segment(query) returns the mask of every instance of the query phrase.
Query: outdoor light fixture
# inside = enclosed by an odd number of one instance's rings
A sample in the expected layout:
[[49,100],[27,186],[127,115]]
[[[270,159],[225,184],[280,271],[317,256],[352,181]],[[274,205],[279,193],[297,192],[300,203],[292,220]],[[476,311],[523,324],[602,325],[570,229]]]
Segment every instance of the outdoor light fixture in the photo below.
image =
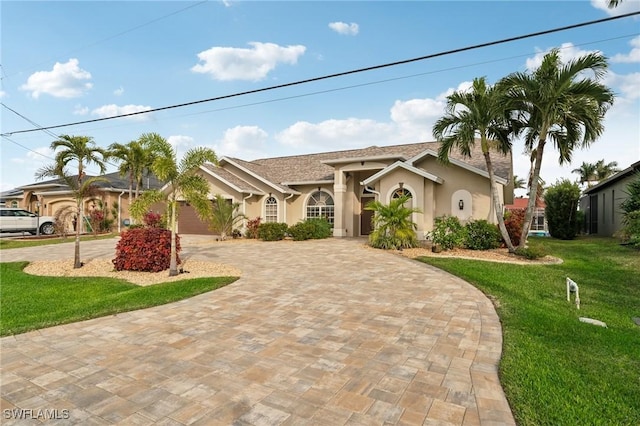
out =
[[461,198],[461,200],[459,200],[458,206],[460,210],[464,210],[464,202]]
[[399,182],[399,188],[402,189],[403,189],[404,183],[405,182]]

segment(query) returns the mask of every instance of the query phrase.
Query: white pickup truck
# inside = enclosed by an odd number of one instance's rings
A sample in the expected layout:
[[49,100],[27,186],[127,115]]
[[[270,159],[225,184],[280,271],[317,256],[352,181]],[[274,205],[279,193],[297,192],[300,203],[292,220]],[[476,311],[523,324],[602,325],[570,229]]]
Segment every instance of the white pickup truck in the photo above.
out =
[[29,211],[17,208],[8,208],[2,207],[0,210],[0,233],[10,232],[14,233],[21,232],[28,232],[32,234],[36,234],[39,226],[40,234],[47,235],[51,235],[55,233],[54,218],[49,216],[44,216],[38,217],[38,215]]

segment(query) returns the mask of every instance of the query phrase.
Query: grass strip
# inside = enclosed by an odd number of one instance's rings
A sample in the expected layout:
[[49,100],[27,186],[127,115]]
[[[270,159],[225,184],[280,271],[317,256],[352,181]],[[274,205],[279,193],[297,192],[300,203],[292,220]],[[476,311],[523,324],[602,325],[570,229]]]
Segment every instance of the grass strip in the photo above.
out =
[[91,277],[45,277],[26,274],[22,270],[29,262],[0,263],[0,336],[17,334],[32,330],[156,306],[189,298],[224,286],[236,281],[238,277],[223,277],[188,279],[141,287],[119,279]]
[[[595,238],[580,238],[572,241],[531,238],[533,246],[543,244],[551,255],[562,258],[564,263],[557,265],[511,265],[469,260],[423,257],[419,260],[449,272],[468,281],[493,299],[503,327],[503,355],[500,367],[501,382],[519,425],[640,425],[640,328],[632,322],[632,317],[640,317],[640,252],[621,246],[613,239]],[[565,277],[570,277],[580,285],[581,309],[566,300]],[[608,329],[579,322],[579,316],[598,319],[607,323]]]
[[[36,237],[28,237],[25,239],[20,239],[0,238],[0,250],[4,250],[20,248],[32,247],[57,244],[70,243],[75,242],[75,235],[70,235],[65,238],[59,237],[51,237],[39,239]],[[90,241],[114,238],[117,234],[109,233],[111,234],[104,234],[95,236],[91,235],[85,235],[81,236],[81,241]]]

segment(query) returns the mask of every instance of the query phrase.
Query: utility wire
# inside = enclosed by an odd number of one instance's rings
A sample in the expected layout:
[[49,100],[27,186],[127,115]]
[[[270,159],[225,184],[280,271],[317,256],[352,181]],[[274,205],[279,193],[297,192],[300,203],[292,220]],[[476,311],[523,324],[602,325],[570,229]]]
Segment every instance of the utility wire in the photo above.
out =
[[621,19],[633,16],[640,15],[640,11],[629,13],[570,25],[526,34],[464,47],[404,60],[351,70],[292,82],[224,95],[216,97],[167,106],[136,112],[69,123],[44,127],[37,129],[28,129],[5,133],[1,135],[11,135],[71,126],[109,120],[189,106],[253,94],[324,80],[405,64],[421,61],[434,58],[477,49],[506,43],[587,26]]
[[[170,13],[151,20],[102,39],[96,41],[77,48],[67,52],[66,54],[71,54],[75,52],[83,50],[113,39],[147,26],[169,17],[173,16],[200,5],[208,2],[208,0],[204,0],[187,6]],[[8,76],[3,70],[0,80],[19,74],[22,71],[14,72]],[[32,69],[34,67],[44,63],[48,63],[51,59],[37,63],[29,67],[28,69]]]

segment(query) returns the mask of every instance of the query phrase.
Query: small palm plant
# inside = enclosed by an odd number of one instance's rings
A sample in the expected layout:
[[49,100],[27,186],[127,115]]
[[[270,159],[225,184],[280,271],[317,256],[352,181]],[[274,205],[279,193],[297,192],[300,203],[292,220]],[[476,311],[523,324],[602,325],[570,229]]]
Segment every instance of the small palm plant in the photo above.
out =
[[406,207],[405,204],[411,198],[408,196],[404,196],[394,199],[392,199],[388,205],[384,204],[379,201],[372,201],[365,206],[365,210],[375,211],[372,221],[374,229],[369,238],[370,245],[375,248],[388,249],[398,249],[416,247],[418,243],[415,231],[418,227],[411,219],[412,214],[421,212],[419,209]]
[[226,240],[227,236],[232,233],[235,226],[244,220],[246,216],[238,211],[240,206],[238,202],[231,203],[220,195],[216,195],[211,216],[210,226],[213,231],[219,233],[221,240]]

